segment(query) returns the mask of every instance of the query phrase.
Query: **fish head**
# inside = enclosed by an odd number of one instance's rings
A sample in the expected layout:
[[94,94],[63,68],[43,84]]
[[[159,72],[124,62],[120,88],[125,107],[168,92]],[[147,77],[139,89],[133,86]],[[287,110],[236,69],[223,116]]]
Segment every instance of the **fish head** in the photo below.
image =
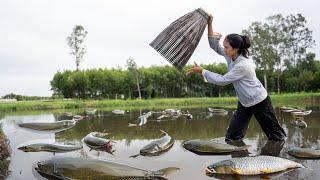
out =
[[232,162],[228,161],[220,161],[222,162],[215,163],[208,166],[207,166],[205,170],[207,174],[234,174],[234,171]]
[[144,154],[151,154],[156,153],[162,150],[160,146],[159,145],[155,143],[152,143],[147,145],[139,151],[141,152],[139,153]]
[[104,150],[109,153],[113,155],[113,154],[115,151],[114,147],[113,149],[114,146],[113,145],[115,142],[111,140],[108,141],[108,142],[104,144]]
[[29,152],[28,148],[29,150],[28,146],[22,146],[17,148],[20,150],[21,150],[25,152]]
[[39,172],[47,174],[54,174],[55,172],[55,170],[54,163],[53,163],[49,160],[45,160],[47,161],[42,161],[37,163],[37,167],[35,169]]
[[23,151],[26,152],[33,152],[37,151],[37,148],[34,146],[27,145],[25,146],[18,147],[18,149]]
[[302,148],[293,148],[288,150],[288,154],[292,156],[304,157],[306,154]]

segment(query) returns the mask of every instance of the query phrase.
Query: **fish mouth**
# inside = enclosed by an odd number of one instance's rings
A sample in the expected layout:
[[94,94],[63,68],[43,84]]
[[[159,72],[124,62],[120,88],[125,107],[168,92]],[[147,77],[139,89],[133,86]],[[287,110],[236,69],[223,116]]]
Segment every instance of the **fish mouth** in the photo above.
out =
[[207,175],[208,174],[213,174],[217,172],[213,169],[215,168],[210,167],[206,167],[205,171]]

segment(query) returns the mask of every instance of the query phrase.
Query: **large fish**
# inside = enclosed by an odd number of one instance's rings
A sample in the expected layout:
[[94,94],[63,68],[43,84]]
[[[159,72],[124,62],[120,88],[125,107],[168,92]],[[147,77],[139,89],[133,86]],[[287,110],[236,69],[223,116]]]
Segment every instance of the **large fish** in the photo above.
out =
[[124,110],[120,110],[116,109],[112,111],[113,114],[120,115],[124,115],[125,113],[125,111]]
[[88,115],[95,115],[97,110],[98,109],[88,108],[90,109],[85,109],[85,114]]
[[149,112],[142,114],[144,115],[139,116],[137,121],[139,122],[136,124],[130,123],[127,125],[131,127],[134,126],[141,126],[147,123],[147,119],[154,113],[153,111],[149,111]]
[[315,159],[320,158],[320,151],[319,149],[303,148],[291,148],[293,149],[289,149],[288,152],[289,155],[299,158],[304,158]]
[[25,152],[37,152],[41,151],[52,152],[56,153],[67,152],[81,149],[82,147],[82,145],[65,145],[61,144],[43,143],[34,143],[36,144],[32,144],[18,147],[18,149],[19,149]]
[[73,127],[76,123],[78,121],[72,120],[61,120],[63,121],[49,122],[37,122],[23,123],[17,124],[21,127],[37,130],[45,131],[48,130],[53,130],[69,128]]
[[131,166],[115,162],[99,160],[97,159],[77,158],[67,157],[54,157],[54,158],[37,163],[36,171],[41,175],[46,178],[51,179],[116,179],[120,180],[141,179],[157,179],[161,180],[166,179],[165,177],[171,173],[179,169],[180,168],[171,167],[165,168],[157,171],[153,171],[136,168]]
[[151,142],[147,145],[145,146],[141,149],[139,154],[131,156],[129,157],[136,157],[140,155],[147,156],[156,156],[161,154],[167,151],[172,147],[174,143],[174,139],[164,131],[162,130],[160,130],[161,132],[165,134],[162,138],[155,140]]
[[113,148],[113,143],[115,142],[109,139],[101,138],[104,136],[108,135],[108,133],[92,132],[91,132],[83,138],[83,142],[89,147],[92,149],[101,150],[103,150],[112,154],[115,151],[111,148]]
[[227,144],[214,141],[210,140],[189,140],[182,143],[182,144],[184,148],[192,152],[199,154],[224,154],[233,152],[237,151],[241,151],[246,150],[246,149],[251,146],[245,146],[239,147],[232,145]]
[[289,169],[298,168],[304,167],[304,166],[300,164],[290,160],[272,156],[255,156],[253,157],[248,157],[234,158],[226,160],[221,161],[208,166],[206,169],[206,173],[211,174],[228,174],[249,175],[253,175],[266,174],[284,171]]

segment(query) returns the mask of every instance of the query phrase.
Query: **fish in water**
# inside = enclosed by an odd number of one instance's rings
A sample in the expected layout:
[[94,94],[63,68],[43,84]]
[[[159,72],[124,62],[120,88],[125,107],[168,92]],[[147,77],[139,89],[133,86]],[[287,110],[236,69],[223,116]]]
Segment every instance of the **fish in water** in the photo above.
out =
[[145,146],[141,149],[139,154],[131,156],[129,157],[136,157],[140,155],[147,156],[156,156],[161,154],[167,151],[172,147],[174,143],[174,139],[164,131],[162,130],[160,130],[161,132],[165,134],[162,138],[155,140],[151,142]]
[[232,145],[218,142],[210,140],[200,140],[196,139],[198,140],[189,140],[182,143],[182,146],[186,149],[192,152],[199,154],[224,154],[231,153],[236,151],[240,151],[247,150],[249,146],[245,146],[239,147]]
[[151,111],[148,111],[150,112],[145,113],[142,115],[138,117],[138,122],[137,124],[129,123],[128,125],[129,127],[136,126],[141,126],[147,123],[147,119],[155,112]]
[[299,148],[292,148],[288,150],[288,154],[295,157],[299,158],[314,159],[320,158],[320,151],[319,149],[303,148],[297,147]]
[[86,109],[85,112],[86,115],[95,115],[97,110],[98,109],[88,108],[90,109]]
[[48,130],[55,130],[60,129],[69,128],[73,127],[76,123],[78,121],[72,120],[61,120],[63,121],[49,122],[37,122],[23,123],[17,124],[21,127],[37,130],[45,131]]
[[109,133],[91,132],[83,138],[83,142],[89,147],[92,149],[101,150],[103,150],[112,154],[114,152],[113,148],[113,144],[115,142],[109,139],[102,138],[103,136],[107,136],[108,134]]
[[266,174],[284,171],[290,169],[297,168],[301,168],[305,166],[290,160],[278,157],[270,156],[255,156],[253,157],[248,157],[234,158],[226,160],[221,161],[208,166],[207,165],[206,172],[208,174],[226,174],[249,175],[253,175]]
[[125,113],[125,111],[123,110],[118,110],[116,109],[112,111],[113,114],[120,115],[124,115]]
[[291,121],[291,124],[295,126],[304,129],[302,128],[307,128],[307,123],[305,121],[298,119]]
[[55,157],[48,160],[42,161],[37,163],[35,170],[42,176],[49,179],[117,179],[121,180],[140,179],[157,179],[162,180],[167,178],[165,177],[179,169],[175,167],[170,167],[162,169],[156,171],[146,170],[133,167],[125,164],[109,161],[100,160],[96,159],[80,158],[66,157]]
[[228,111],[224,109],[220,109],[208,108],[208,111],[212,113],[228,113]]
[[66,145],[62,144],[48,143],[34,143],[36,144],[31,144],[23,146],[17,148],[25,152],[37,152],[41,151],[50,152],[59,153],[73,151],[78,150],[82,148],[82,145]]

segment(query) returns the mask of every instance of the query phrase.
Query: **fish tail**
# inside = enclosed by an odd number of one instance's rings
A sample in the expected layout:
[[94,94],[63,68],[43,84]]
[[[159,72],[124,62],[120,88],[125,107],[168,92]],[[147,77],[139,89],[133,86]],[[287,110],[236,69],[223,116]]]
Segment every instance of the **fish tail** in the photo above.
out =
[[155,175],[158,176],[167,176],[173,173],[178,170],[180,170],[180,168],[174,167],[167,167],[169,168],[164,168],[154,172]]
[[166,134],[168,133],[163,130],[161,128],[160,130],[162,133]]

